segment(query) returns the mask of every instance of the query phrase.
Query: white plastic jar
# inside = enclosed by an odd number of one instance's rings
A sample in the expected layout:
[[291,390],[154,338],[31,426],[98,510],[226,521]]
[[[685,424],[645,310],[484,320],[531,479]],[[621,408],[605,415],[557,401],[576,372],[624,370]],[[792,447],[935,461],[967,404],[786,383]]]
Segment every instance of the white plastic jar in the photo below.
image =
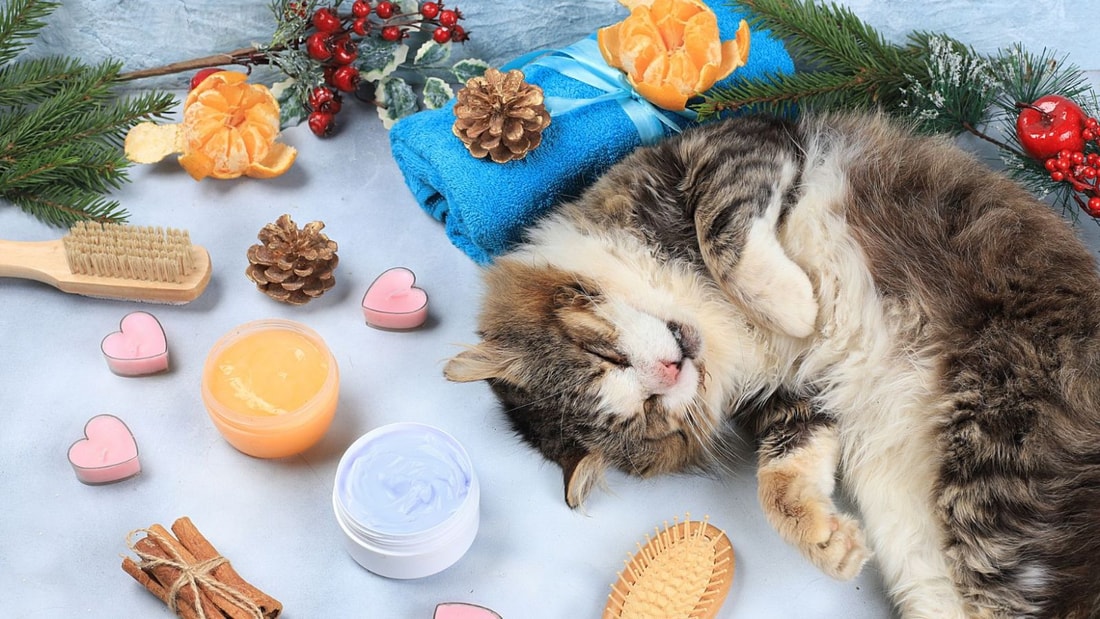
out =
[[337,467],[333,493],[333,508],[350,554],[365,569],[382,576],[399,579],[421,578],[440,572],[458,561],[471,546],[478,530],[480,515],[480,491],[477,478],[468,454],[458,441],[442,430],[425,424],[402,422],[379,427],[360,437],[346,450]]

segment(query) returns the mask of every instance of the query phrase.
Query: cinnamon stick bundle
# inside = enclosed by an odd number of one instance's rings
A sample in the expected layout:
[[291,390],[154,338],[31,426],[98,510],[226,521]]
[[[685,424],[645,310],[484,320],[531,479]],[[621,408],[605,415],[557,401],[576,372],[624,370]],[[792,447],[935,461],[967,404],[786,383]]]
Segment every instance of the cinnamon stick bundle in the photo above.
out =
[[[276,619],[282,611],[281,603],[244,580],[231,565],[201,533],[188,517],[181,517],[173,523],[171,532],[158,524],[131,533],[127,538],[128,544],[141,561],[125,557],[122,562],[122,569],[164,603],[182,619]],[[145,532],[145,537],[132,542],[133,535]]]

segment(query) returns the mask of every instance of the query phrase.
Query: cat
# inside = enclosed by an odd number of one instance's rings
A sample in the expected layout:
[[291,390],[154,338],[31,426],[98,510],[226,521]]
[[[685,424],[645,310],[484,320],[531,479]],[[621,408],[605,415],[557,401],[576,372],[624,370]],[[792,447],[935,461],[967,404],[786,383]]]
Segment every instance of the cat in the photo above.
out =
[[[488,381],[517,434],[563,470],[567,505],[580,506],[611,466],[639,477],[709,466],[724,455],[732,424],[754,437],[760,505],[778,534],[834,579],[852,579],[873,556],[899,614],[905,617],[1100,617],[1100,279],[1094,258],[1062,215],[945,138],[919,136],[911,127],[873,112],[787,118],[748,116],[705,124],[638,150],[608,171],[578,198],[565,202],[531,227],[520,244],[485,268],[479,340],[447,361],[443,373],[450,381]],[[832,497],[843,488],[857,514],[843,513]]]

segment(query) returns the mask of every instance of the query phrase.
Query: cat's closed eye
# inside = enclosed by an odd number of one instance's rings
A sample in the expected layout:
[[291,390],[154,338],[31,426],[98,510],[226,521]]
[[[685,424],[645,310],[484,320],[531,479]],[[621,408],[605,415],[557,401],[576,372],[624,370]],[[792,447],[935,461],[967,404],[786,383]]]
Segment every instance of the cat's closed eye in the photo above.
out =
[[598,341],[587,341],[580,344],[581,349],[590,354],[606,362],[619,367],[630,367],[631,363],[627,355],[619,350],[609,343]]

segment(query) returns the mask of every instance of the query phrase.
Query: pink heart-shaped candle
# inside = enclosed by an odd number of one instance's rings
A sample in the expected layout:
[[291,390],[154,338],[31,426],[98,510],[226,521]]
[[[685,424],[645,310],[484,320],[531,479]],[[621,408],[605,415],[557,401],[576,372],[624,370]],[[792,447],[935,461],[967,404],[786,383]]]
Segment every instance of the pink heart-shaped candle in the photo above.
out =
[[92,485],[104,484],[119,481],[133,476],[140,472],[137,444],[131,432],[124,422],[114,415],[103,414],[91,418],[86,424],[84,430],[85,438],[75,441],[70,448],[67,456],[80,482]]
[[408,269],[401,267],[394,267],[380,274],[367,290],[362,301],[362,309],[367,324],[374,327],[399,330],[413,329],[423,324],[426,319],[428,310],[428,297],[424,290],[415,286],[415,274]]
[[479,605],[464,603],[442,603],[437,606],[433,615],[433,619],[501,619],[500,615],[494,611]]
[[138,376],[152,374],[168,369],[168,355],[166,337],[162,327],[157,319],[147,312],[137,311],[126,315],[120,323],[120,330],[107,335],[102,342],[101,347],[109,368],[117,375],[126,376]]

